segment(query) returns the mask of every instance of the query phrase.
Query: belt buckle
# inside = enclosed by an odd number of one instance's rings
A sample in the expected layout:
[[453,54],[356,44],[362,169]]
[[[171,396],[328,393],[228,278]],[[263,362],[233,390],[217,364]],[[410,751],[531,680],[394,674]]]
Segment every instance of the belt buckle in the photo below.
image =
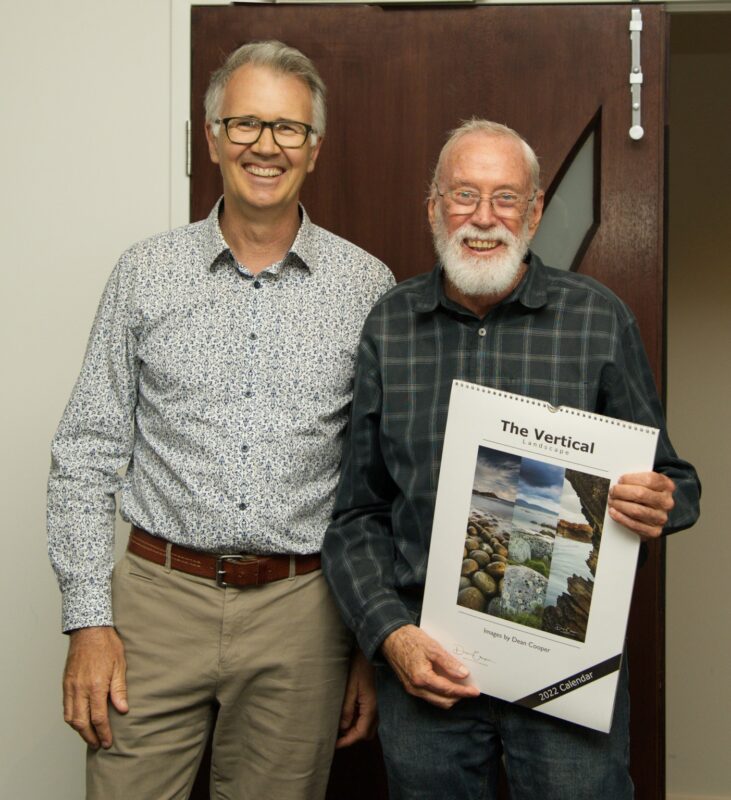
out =
[[225,563],[230,562],[243,562],[250,561],[257,564],[257,579],[256,583],[258,583],[258,559],[250,556],[245,556],[241,554],[224,554],[216,557],[216,584],[223,589],[230,585],[224,580],[225,570]]

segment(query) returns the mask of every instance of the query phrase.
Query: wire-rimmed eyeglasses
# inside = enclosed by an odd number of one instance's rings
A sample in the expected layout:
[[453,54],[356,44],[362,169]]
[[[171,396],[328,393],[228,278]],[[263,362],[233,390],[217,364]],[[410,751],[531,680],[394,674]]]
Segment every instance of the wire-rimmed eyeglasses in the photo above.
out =
[[441,192],[435,184],[436,194],[444,199],[446,212],[451,215],[471,214],[476,211],[481,201],[485,200],[489,202],[495,215],[504,219],[514,219],[522,217],[525,213],[530,203],[535,199],[537,192],[533,193],[529,198],[512,192],[504,191],[489,195],[484,195],[470,189],[460,188]]

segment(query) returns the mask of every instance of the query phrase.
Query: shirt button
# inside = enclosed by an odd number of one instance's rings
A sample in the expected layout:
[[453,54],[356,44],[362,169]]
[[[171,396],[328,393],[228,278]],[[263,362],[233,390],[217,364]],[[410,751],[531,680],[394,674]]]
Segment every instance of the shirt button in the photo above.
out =
[[246,510],[247,506],[248,505],[244,502],[240,502],[238,507],[241,511]]
[[249,338],[252,340],[256,340],[257,338],[257,334],[252,332],[251,334],[250,332]]
[[241,450],[242,448],[242,452],[246,453],[249,449],[249,447],[247,444],[243,444]]
[[253,283],[254,288],[258,289],[259,288],[262,286],[261,281],[257,280],[256,279]]
[[245,397],[250,398],[253,396],[253,392],[251,390],[247,390],[245,393]]
[[478,335],[482,337],[486,336],[487,331],[486,330],[485,328],[480,328],[478,331]]

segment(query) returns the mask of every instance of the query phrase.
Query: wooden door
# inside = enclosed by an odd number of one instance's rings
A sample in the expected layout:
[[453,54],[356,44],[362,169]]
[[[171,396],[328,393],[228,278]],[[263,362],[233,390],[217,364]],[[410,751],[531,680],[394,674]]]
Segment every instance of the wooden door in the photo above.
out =
[[[204,139],[202,99],[210,73],[229,51],[248,40],[278,38],[301,49],[316,62],[329,90],[329,129],[316,170],[305,186],[303,202],[314,221],[364,247],[385,261],[400,279],[431,269],[434,258],[425,212],[425,197],[433,167],[447,131],[474,114],[506,123],[524,135],[538,153],[550,211],[557,187],[589,137],[592,179],[589,222],[572,259],[572,268],[595,277],[616,291],[635,311],[658,383],[662,378],[664,289],[664,157],[666,57],[666,20],[662,7],[642,4],[642,139],[631,140],[629,5],[423,7],[419,6],[245,5],[192,8],[192,69],[191,116],[194,134],[192,158],[191,220],[206,216],[222,189],[217,169],[210,164]],[[632,699],[632,770],[638,798],[664,798],[664,696],[663,543],[656,543],[639,571],[628,635]],[[368,774],[348,780],[350,770],[358,768],[359,756],[347,755],[333,769],[347,781],[332,788],[330,798],[375,800],[386,795],[382,785],[367,784]]]

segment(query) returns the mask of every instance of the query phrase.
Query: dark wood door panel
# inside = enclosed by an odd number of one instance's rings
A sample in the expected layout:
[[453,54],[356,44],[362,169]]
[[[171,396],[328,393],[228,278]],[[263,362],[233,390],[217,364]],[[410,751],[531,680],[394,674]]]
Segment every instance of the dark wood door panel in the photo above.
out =
[[[316,62],[328,87],[328,134],[315,173],[309,177],[302,198],[313,220],[358,244],[383,259],[400,279],[428,270],[434,259],[426,218],[425,199],[431,172],[447,131],[474,114],[507,123],[526,137],[540,157],[544,187],[549,187],[590,121],[599,118],[598,223],[578,268],[613,288],[635,311],[656,377],[660,380],[663,351],[663,230],[666,21],[662,7],[642,5],[643,140],[631,141],[629,5],[425,7],[243,5],[193,8],[191,115],[193,130],[191,220],[205,217],[221,190],[217,168],[210,163],[204,140],[202,98],[210,75],[229,51],[247,40],[278,38],[303,50]],[[638,798],[664,798],[664,705],[663,550],[656,544],[638,575],[628,637],[632,696],[632,769]],[[366,764],[378,749],[365,747],[355,762],[339,756],[329,799],[349,798],[347,775],[360,763],[357,797],[385,798],[382,777],[370,785],[373,769]]]
[[[581,132],[601,107],[605,172],[603,176],[602,219],[608,229],[599,233],[580,270],[597,276],[620,293],[640,316],[643,330],[651,340],[655,319],[643,319],[647,304],[636,276],[645,276],[657,265],[661,218],[659,203],[662,189],[663,15],[657,8],[643,8],[644,139],[634,143],[627,134],[630,124],[628,9],[607,6],[424,8],[253,5],[216,8],[194,7],[192,119],[194,132],[203,129],[202,98],[209,73],[229,50],[250,39],[278,37],[301,48],[316,61],[329,88],[330,121],[327,139],[316,172],[305,187],[304,200],[313,218],[378,255],[402,278],[428,269],[434,259],[423,206],[430,173],[448,128],[476,114],[508,123],[528,139],[538,152],[547,186]],[[204,217],[220,190],[220,181],[199,134],[193,152],[192,219]],[[622,236],[623,258],[607,266],[616,235]]]

